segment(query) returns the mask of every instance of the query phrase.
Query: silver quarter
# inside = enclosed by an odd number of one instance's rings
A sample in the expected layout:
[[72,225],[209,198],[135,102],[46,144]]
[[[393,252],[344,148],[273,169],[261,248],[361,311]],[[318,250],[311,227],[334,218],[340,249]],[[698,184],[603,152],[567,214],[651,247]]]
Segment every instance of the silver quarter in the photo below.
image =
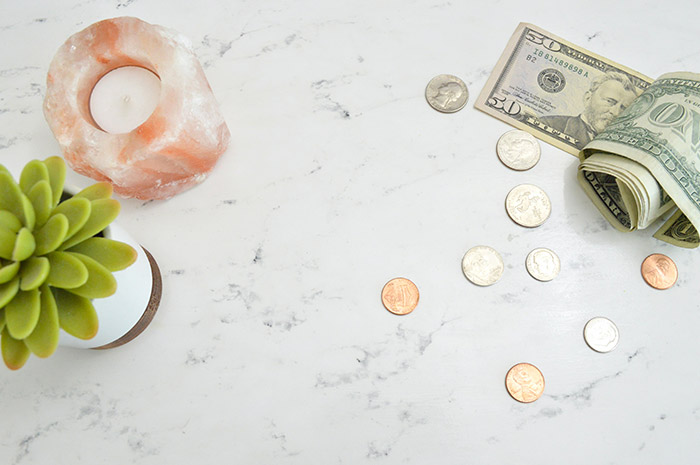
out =
[[559,273],[561,268],[559,257],[552,250],[545,248],[538,248],[531,251],[526,258],[526,267],[529,274],[534,278],[540,281],[552,281]]
[[541,151],[538,141],[534,136],[527,132],[515,129],[507,132],[500,137],[497,143],[497,154],[502,163],[508,167],[514,170],[522,171],[530,169],[536,165],[540,159]]
[[615,324],[609,319],[602,317],[595,317],[587,322],[584,328],[584,339],[588,346],[595,351],[602,353],[606,353],[612,351],[617,345],[619,341],[619,331]]
[[425,97],[430,106],[436,110],[445,113],[451,113],[459,111],[466,105],[469,95],[466,84],[459,78],[455,76],[447,74],[442,74],[433,78],[428,84],[425,91]]
[[518,224],[525,227],[537,227],[544,223],[551,213],[551,203],[548,197],[544,191],[538,187],[530,184],[521,184],[512,189],[508,194],[506,198],[506,210],[511,219]]
[[491,247],[485,246],[475,246],[467,251],[462,260],[462,270],[467,279],[473,283],[480,286],[488,286],[497,282],[503,274],[504,268],[504,263],[499,253]]

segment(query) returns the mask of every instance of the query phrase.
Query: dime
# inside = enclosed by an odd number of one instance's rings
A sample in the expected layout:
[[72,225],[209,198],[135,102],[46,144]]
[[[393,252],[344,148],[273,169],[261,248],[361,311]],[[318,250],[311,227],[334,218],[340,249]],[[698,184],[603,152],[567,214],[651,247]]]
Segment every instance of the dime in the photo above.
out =
[[427,101],[434,109],[444,113],[452,113],[461,110],[467,102],[469,95],[468,90],[465,84],[462,80],[455,76],[447,74],[442,74],[433,78],[428,84],[425,91],[425,96]]
[[462,260],[462,270],[467,279],[473,283],[480,286],[488,286],[497,282],[500,278],[504,270],[504,263],[499,253],[491,247],[485,246],[475,246],[467,251]]
[[528,403],[533,402],[541,396],[544,390],[545,384],[544,377],[538,368],[528,363],[519,363],[512,367],[507,373],[505,383],[509,394],[516,400],[523,403]]
[[417,286],[411,281],[405,278],[394,278],[385,284],[381,293],[382,303],[389,312],[399,315],[404,315],[413,311],[417,306],[419,299],[419,292]]
[[545,248],[538,248],[531,251],[526,258],[526,267],[529,274],[534,278],[540,281],[551,281],[557,276],[560,270],[560,261],[557,255],[552,250]]
[[511,219],[518,224],[525,227],[537,227],[544,223],[551,213],[551,204],[549,198],[543,190],[536,186],[529,184],[521,184],[512,189],[508,194],[506,198],[506,210]]
[[515,129],[507,132],[500,137],[497,143],[497,154],[502,163],[508,167],[514,170],[522,171],[530,169],[536,165],[539,161],[541,152],[539,144],[533,135],[527,132]]
[[642,276],[646,283],[655,289],[664,290],[673,286],[678,278],[678,271],[676,266],[672,259],[665,255],[661,254],[651,254],[643,262],[641,268]]
[[602,353],[606,353],[612,351],[618,343],[619,339],[619,333],[615,324],[609,319],[602,317],[595,317],[588,321],[584,328],[584,339],[588,346],[595,351]]

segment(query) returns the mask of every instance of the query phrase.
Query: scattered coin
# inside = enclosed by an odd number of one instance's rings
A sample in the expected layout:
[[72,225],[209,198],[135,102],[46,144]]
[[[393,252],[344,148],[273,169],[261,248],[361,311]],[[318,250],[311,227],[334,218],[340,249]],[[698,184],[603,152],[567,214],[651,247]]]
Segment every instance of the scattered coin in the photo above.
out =
[[544,390],[545,384],[544,377],[538,368],[531,364],[527,363],[519,363],[512,367],[507,373],[505,383],[509,394],[516,400],[522,403],[528,403],[533,402],[541,396]]
[[615,324],[609,319],[602,317],[595,317],[588,321],[584,328],[584,339],[588,346],[596,352],[605,353],[612,351],[618,343],[619,339],[619,333]]
[[521,184],[512,189],[508,194],[506,198],[506,210],[511,219],[518,224],[525,227],[537,227],[544,223],[551,213],[551,203],[548,197],[544,191],[538,187],[530,184]]
[[557,255],[552,250],[545,248],[538,248],[531,251],[526,258],[526,267],[529,274],[534,278],[540,281],[551,281],[557,276],[560,270],[560,261]]
[[515,129],[507,132],[500,137],[497,143],[497,154],[502,163],[508,167],[514,170],[522,171],[530,169],[536,165],[540,159],[541,151],[539,144],[533,135],[527,132]]
[[405,278],[394,278],[385,284],[381,292],[382,303],[389,312],[399,315],[404,315],[412,312],[417,306],[419,299],[419,292],[417,286],[411,281]]
[[491,247],[485,246],[475,246],[467,251],[462,260],[462,270],[468,280],[477,285],[482,286],[488,286],[497,282],[500,278],[504,270],[504,263],[499,253]]
[[445,113],[451,113],[459,111],[466,105],[469,95],[467,87],[463,81],[455,76],[447,74],[442,74],[431,79],[426,88],[425,95],[427,102],[436,110]]
[[676,266],[672,259],[665,255],[661,254],[651,254],[643,262],[641,268],[642,276],[646,283],[655,289],[664,290],[673,286],[678,278],[678,271]]

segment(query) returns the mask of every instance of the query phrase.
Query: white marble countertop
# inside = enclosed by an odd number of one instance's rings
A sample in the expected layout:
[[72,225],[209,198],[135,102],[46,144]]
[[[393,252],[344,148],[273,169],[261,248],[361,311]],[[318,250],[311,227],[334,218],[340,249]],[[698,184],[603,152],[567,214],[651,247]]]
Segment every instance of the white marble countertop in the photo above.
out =
[[[47,67],[62,41],[97,20],[126,14],[178,30],[191,38],[232,133],[232,143],[206,182],[168,201],[124,200],[119,222],[155,255],[163,272],[164,295],[158,314],[147,331],[128,345],[106,352],[61,348],[47,361],[34,357],[18,372],[0,369],[0,463],[9,465],[98,463],[377,464],[495,464],[512,463],[623,464],[696,463],[700,452],[700,338],[700,252],[673,248],[652,238],[650,230],[623,235],[608,225],[575,182],[576,158],[542,142],[542,161],[527,173],[508,170],[495,157],[495,141],[510,127],[474,109],[473,103],[517,24],[525,20],[652,77],[671,71],[700,71],[696,2],[540,2],[361,1],[177,2],[134,0],[115,2],[62,0],[1,3],[0,17],[0,162],[15,170],[31,159],[60,153],[41,111]],[[515,225],[504,212],[504,196],[514,185],[536,183],[550,195],[554,212],[543,226],[530,230]],[[465,250],[482,243],[500,250],[507,268],[498,284],[483,289],[466,281],[459,266]],[[465,110],[441,115],[426,104],[423,94],[427,80],[442,72],[461,76],[472,94]],[[547,381],[544,396],[532,404],[518,404],[505,392],[504,377],[511,365],[524,360],[540,367]],[[409,316],[392,316],[380,303],[383,283],[396,276],[412,278],[422,293],[418,308]],[[640,261],[654,251],[667,254],[679,265],[680,281],[669,291],[654,291],[640,278]],[[585,345],[581,331],[588,318],[603,315],[617,322],[621,344],[610,354],[595,353]],[[535,282],[523,267],[528,251],[543,246],[556,250],[562,261],[561,275],[550,283]],[[79,185],[92,182],[71,172],[69,179]]]

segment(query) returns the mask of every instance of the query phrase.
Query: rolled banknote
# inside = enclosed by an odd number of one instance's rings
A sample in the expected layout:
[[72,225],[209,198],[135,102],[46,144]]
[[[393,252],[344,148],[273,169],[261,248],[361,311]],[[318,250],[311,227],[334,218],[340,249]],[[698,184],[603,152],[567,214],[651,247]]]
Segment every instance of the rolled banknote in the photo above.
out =
[[656,233],[655,237],[678,246],[691,248],[700,245],[700,237],[697,232],[700,227],[700,74],[678,72],[663,75],[657,80],[581,151],[578,178],[585,191],[605,217],[619,230],[643,229],[669,211],[678,209]]

